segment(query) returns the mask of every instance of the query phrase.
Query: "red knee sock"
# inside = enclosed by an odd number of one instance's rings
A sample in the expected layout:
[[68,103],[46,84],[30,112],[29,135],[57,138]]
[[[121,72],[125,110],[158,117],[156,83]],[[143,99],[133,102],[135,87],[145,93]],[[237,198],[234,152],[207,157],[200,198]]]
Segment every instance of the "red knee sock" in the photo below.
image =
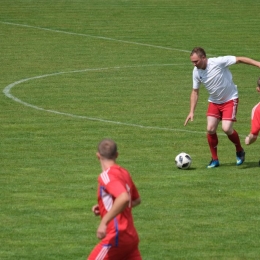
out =
[[218,160],[217,150],[218,140],[217,134],[216,133],[214,134],[207,134],[207,138],[211,153],[213,161],[214,160]]
[[236,147],[236,151],[239,152],[243,150],[242,145],[241,147],[240,139],[238,134],[234,129],[233,132],[231,135],[228,135],[229,140],[233,143],[234,143],[235,147]]

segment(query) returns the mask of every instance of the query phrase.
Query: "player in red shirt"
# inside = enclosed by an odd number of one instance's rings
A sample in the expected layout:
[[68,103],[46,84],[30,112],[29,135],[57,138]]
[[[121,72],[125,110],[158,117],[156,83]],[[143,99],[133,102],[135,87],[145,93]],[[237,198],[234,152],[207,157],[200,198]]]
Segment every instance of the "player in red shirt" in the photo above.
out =
[[[250,133],[245,139],[245,144],[248,145],[249,145],[256,141],[260,130],[260,103],[259,103],[253,107],[251,115],[251,129]],[[257,82],[257,88],[256,88],[259,93],[260,91],[260,76]]]
[[135,228],[132,213],[132,208],[140,204],[141,200],[137,189],[128,171],[115,163],[118,155],[116,143],[110,139],[105,139],[99,142],[97,156],[101,164],[102,172],[98,178],[98,189],[97,194],[98,200],[98,204],[93,206],[92,210],[96,216],[101,216],[101,221],[97,230],[97,237],[101,240],[92,251],[87,259],[90,260],[140,260],[142,259],[138,248],[139,238]]

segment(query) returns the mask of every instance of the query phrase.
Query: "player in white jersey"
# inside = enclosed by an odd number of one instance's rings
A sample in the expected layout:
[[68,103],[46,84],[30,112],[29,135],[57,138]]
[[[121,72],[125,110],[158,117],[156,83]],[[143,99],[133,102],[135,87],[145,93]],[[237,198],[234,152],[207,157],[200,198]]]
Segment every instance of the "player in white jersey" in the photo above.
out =
[[209,99],[208,97],[209,104],[207,114],[207,138],[212,158],[207,168],[219,167],[219,161],[217,152],[218,138],[216,131],[220,121],[222,121],[222,129],[228,137],[231,142],[235,145],[236,151],[236,165],[241,165],[245,159],[245,152],[241,145],[239,135],[233,128],[233,124],[236,120],[237,107],[239,100],[237,86],[233,83],[232,75],[228,67],[233,64],[242,63],[255,66],[260,68],[260,62],[246,57],[225,56],[213,58],[207,58],[205,50],[200,47],[195,47],[190,54],[190,59],[194,66],[193,73],[193,89],[190,98],[190,111],[184,124],[186,126],[189,121],[193,121],[196,106],[198,101],[200,84],[203,84],[209,93]]

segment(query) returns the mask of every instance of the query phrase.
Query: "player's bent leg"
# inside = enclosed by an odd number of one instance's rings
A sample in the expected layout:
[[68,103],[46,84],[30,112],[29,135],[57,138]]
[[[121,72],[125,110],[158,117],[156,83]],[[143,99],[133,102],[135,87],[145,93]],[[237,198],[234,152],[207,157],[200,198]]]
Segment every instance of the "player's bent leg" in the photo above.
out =
[[208,166],[207,164],[207,168],[215,168],[219,166],[218,154],[217,153],[218,137],[216,133],[216,130],[220,121],[220,119],[212,116],[207,116],[207,136],[208,144],[210,149],[211,155],[212,160],[210,162]]
[[207,116],[207,133],[210,134],[215,134],[219,123],[220,121],[220,119],[212,116]]
[[245,151],[243,150],[239,152],[236,152],[236,156],[237,162],[236,160],[236,165],[239,166],[245,161]]
[[230,135],[232,134],[234,130],[233,129],[233,121],[227,120],[222,120],[222,129],[225,133],[225,134],[229,136]]
[[245,152],[241,145],[240,139],[238,134],[233,128],[233,121],[223,120],[222,124],[222,128],[225,133],[226,133],[230,141],[235,145],[236,151],[236,165],[238,166],[242,164],[245,160]]
[[207,139],[210,149],[212,155],[212,159],[214,160],[218,159],[217,153],[218,137],[216,133],[214,134],[207,134]]

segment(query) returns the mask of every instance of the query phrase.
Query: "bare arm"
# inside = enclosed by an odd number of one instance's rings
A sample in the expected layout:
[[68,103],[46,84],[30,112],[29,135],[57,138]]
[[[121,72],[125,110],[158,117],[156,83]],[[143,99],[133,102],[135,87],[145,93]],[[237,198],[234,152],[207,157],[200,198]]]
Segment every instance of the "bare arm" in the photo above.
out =
[[190,100],[190,110],[189,114],[186,119],[184,125],[185,126],[187,125],[188,121],[193,121],[195,109],[198,101],[199,91],[199,89],[193,89],[191,93]]
[[236,57],[236,63],[242,63],[258,67],[260,68],[260,62],[247,57]]
[[106,230],[108,223],[120,213],[128,206],[130,199],[129,195],[127,192],[123,192],[125,193],[120,194],[115,200],[112,207],[104,216],[101,221],[97,230],[97,237],[100,239],[104,238],[106,235]]
[[245,144],[248,145],[252,144],[253,143],[257,140],[257,136],[250,133],[245,139]]

